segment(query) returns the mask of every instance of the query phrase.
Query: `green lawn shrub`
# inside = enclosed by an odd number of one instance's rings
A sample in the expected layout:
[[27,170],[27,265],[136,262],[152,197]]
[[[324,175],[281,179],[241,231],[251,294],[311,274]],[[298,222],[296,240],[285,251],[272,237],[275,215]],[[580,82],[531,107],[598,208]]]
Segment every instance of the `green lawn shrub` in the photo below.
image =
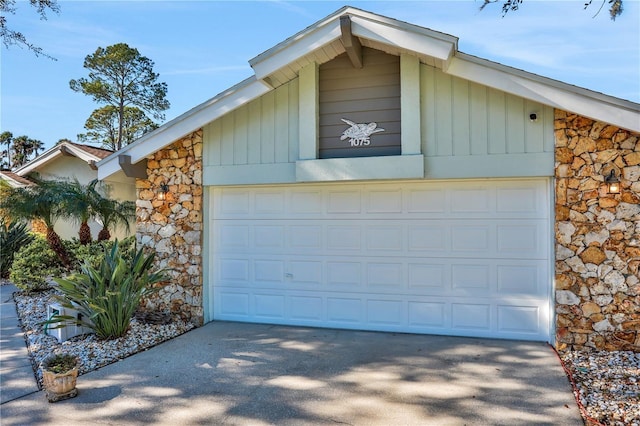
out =
[[[74,239],[65,243],[66,248],[72,260],[72,272],[80,272],[83,264],[87,262],[95,268],[98,268],[107,253],[113,248],[115,241],[92,241],[91,243],[84,245],[79,240],[74,238]],[[125,260],[132,260],[135,255],[135,236],[131,236],[119,241],[120,252]]]
[[13,221],[14,222],[6,223],[4,219],[0,217],[0,278],[8,278],[10,270],[15,255],[19,250],[22,247],[30,243],[34,237],[29,231],[26,223]]
[[14,256],[14,260],[10,269],[9,279],[20,289],[28,293],[45,290],[49,288],[48,279],[54,276],[59,276],[65,273],[65,269],[57,254],[51,249],[49,244],[43,236],[36,234],[30,243],[21,247]]
[[[27,292],[34,292],[49,289],[49,280],[53,277],[62,277],[71,273],[80,272],[83,264],[87,262],[96,268],[100,265],[105,255],[114,247],[114,241],[93,242],[87,245],[81,245],[77,238],[69,241],[63,241],[63,245],[71,260],[71,269],[66,268],[60,259],[51,248],[44,237],[34,234],[31,242],[23,246],[14,255],[14,261],[10,269],[9,279],[20,289]],[[125,238],[120,244],[120,252],[125,259],[132,260],[135,254],[135,236]]]

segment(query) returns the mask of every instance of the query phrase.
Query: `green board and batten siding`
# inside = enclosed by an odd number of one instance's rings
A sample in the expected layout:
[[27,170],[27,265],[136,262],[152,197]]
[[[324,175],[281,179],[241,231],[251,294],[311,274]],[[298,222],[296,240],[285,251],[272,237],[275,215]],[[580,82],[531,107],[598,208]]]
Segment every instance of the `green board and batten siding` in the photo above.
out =
[[[430,178],[514,177],[523,176],[553,176],[554,135],[553,130],[553,108],[455,77],[450,76],[432,67],[421,65],[420,70],[422,151],[425,156],[425,175]],[[529,119],[531,113],[537,114],[537,120],[533,122]]]
[[231,112],[220,119],[206,125],[203,130],[204,143],[203,160],[205,184],[231,184],[295,182],[295,162],[298,157],[298,89],[298,78]]
[[[425,163],[425,179],[553,176],[553,108],[455,77],[450,76],[433,67],[421,64],[416,71],[400,73],[404,79],[420,80],[420,141]],[[204,127],[204,185],[296,183],[296,162],[299,158],[300,146],[300,90],[314,90],[296,78]],[[537,113],[537,120],[533,123],[529,118],[530,113]],[[308,111],[314,108],[301,108]]]

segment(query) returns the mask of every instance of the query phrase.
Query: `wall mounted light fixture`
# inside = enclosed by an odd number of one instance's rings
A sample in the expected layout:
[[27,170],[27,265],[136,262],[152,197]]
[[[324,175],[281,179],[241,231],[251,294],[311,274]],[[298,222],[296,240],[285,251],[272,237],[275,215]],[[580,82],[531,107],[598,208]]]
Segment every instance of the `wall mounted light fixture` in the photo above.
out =
[[608,192],[611,194],[619,194],[621,190],[620,183],[620,181],[617,176],[614,169],[611,169],[608,176],[605,177],[605,183],[607,184],[608,188]]
[[166,199],[166,195],[169,190],[169,188],[167,184],[165,183],[161,183],[158,190],[158,197],[157,195],[158,200],[163,201]]
[[537,113],[533,112],[529,114],[529,118],[531,122],[536,122],[538,118]]

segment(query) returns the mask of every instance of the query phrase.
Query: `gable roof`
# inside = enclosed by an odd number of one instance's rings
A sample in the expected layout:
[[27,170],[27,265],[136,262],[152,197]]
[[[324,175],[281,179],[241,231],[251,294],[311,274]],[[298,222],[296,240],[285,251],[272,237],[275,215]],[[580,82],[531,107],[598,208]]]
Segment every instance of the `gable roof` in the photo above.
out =
[[137,163],[149,155],[271,90],[295,78],[301,68],[312,62],[325,63],[346,51],[341,41],[340,16],[349,16],[351,23],[351,33],[362,45],[396,55],[409,54],[418,57],[422,63],[438,68],[445,73],[557,108],[565,110],[634,131],[640,132],[640,104],[606,95],[473,56],[457,51],[458,39],[453,36],[351,7],[346,6],[250,60],[254,75],[172,120],[98,163],[98,178],[103,179],[120,170],[118,155],[129,155],[131,163]]
[[10,186],[15,187],[22,187],[34,185],[34,182],[24,177],[20,176],[13,172],[9,171],[2,170],[0,173],[0,179],[5,180],[9,183]]
[[96,163],[104,159],[113,154],[113,151],[82,144],[70,142],[62,142],[47,150],[37,157],[19,168],[14,173],[20,176],[25,176],[30,173],[49,163],[60,156],[66,155],[76,157],[86,162],[90,167],[94,168]]

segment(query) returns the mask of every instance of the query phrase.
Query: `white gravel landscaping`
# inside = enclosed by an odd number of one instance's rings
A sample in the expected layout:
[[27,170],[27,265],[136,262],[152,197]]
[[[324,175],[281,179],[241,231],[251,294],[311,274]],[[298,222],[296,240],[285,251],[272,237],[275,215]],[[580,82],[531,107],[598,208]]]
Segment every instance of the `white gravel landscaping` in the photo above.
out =
[[40,388],[42,384],[42,373],[40,365],[50,355],[61,352],[69,353],[79,358],[79,374],[83,374],[119,360],[178,336],[194,328],[192,324],[179,320],[174,320],[167,324],[151,324],[140,322],[135,318],[131,320],[130,328],[126,335],[120,338],[111,340],[101,340],[92,334],[77,336],[61,343],[54,337],[47,334],[41,324],[47,320],[47,305],[53,301],[54,290],[28,295],[19,292],[14,294],[14,298],[25,336],[32,363],[36,369],[36,375]]
[[[36,375],[40,383],[42,375],[39,366],[49,355],[63,351],[77,356],[80,360],[80,374],[86,373],[156,345],[188,331],[195,326],[176,319],[165,325],[149,324],[133,319],[128,333],[122,338],[111,340],[99,340],[93,335],[78,336],[60,344],[55,337],[46,334],[41,323],[46,320],[46,306],[52,299],[54,291],[50,291],[28,295],[21,293],[15,293],[14,298],[22,325],[33,365],[37,367]],[[560,356],[577,391],[586,425],[640,426],[640,354],[629,351],[615,351],[611,352],[597,351],[569,351]]]
[[629,351],[595,351],[591,352],[581,351],[570,351],[560,355],[575,383],[579,397],[588,417],[585,422],[589,426],[598,424],[628,426],[640,426],[640,354]]

